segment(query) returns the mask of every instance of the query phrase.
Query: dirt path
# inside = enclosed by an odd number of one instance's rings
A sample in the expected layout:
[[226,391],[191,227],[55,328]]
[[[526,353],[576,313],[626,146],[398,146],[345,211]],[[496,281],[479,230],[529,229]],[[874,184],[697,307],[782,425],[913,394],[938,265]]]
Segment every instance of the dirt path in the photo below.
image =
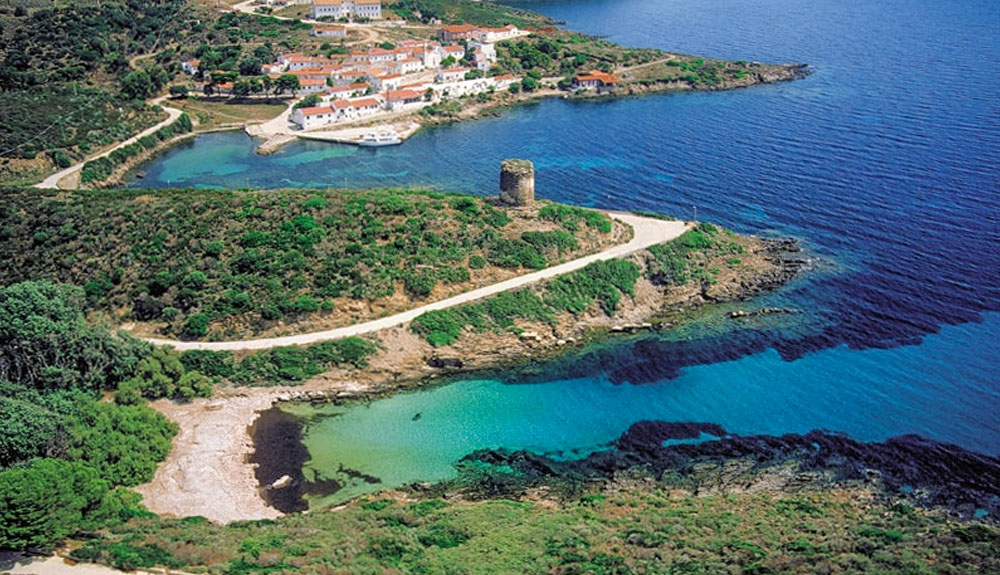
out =
[[167,96],[162,96],[149,101],[149,105],[160,105],[168,114],[168,118],[153,126],[125,140],[103,152],[88,158],[74,165],[59,171],[49,176],[33,187],[44,189],[59,189],[60,181],[81,171],[83,166],[89,161],[110,155],[115,150],[136,142],[141,138],[150,135],[172,123],[181,115],[182,111],[162,104]]
[[629,242],[611,247],[600,252],[441,300],[390,316],[349,326],[328,330],[290,336],[222,342],[190,342],[153,338],[142,338],[157,345],[169,345],[181,351],[195,349],[222,350],[256,350],[291,345],[302,345],[366,334],[406,324],[426,312],[454,307],[571,272],[580,269],[593,262],[626,256],[654,245],[675,239],[689,228],[682,221],[668,221],[626,213],[611,213],[612,217],[633,227],[634,235]]

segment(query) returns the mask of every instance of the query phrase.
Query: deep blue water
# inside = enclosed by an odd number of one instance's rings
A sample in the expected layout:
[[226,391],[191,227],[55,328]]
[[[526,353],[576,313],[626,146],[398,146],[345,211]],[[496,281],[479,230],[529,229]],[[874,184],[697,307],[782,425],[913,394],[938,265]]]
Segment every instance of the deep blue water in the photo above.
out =
[[[507,112],[500,117],[425,131],[396,149],[364,150],[312,142],[292,144],[273,157],[255,157],[251,140],[238,133],[207,135],[148,164],[142,186],[193,185],[237,187],[419,185],[484,194],[495,193],[499,161],[512,156],[535,161],[539,195],[576,204],[652,210],[688,217],[697,205],[698,216],[749,233],[797,236],[820,261],[809,275],[765,300],[803,309],[806,313],[735,331],[717,315],[679,333],[620,342],[553,364],[530,377],[512,373],[510,380],[546,383],[545,389],[605,383],[657,385],[673,418],[710,420],[744,433],[837,429],[868,440],[913,431],[992,454],[1000,452],[1000,313],[1000,273],[1000,3],[990,0],[847,3],[831,0],[586,0],[524,3],[573,27],[617,42],[727,58],[812,64],[815,74],[802,81],[724,93],[678,94],[599,102],[548,101]],[[615,394],[594,394],[593,410],[609,409]],[[608,418],[623,432],[630,417]],[[502,432],[473,446],[504,442]],[[560,418],[566,430],[577,424]]]

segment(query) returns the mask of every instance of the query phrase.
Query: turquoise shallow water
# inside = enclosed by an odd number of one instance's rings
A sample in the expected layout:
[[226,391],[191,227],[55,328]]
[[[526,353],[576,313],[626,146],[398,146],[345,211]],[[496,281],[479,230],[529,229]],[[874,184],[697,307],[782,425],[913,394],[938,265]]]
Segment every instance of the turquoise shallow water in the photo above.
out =
[[420,185],[479,194],[495,194],[498,163],[506,157],[526,157],[536,162],[538,194],[561,201],[609,208],[651,210],[687,217],[697,205],[699,217],[748,233],[795,236],[821,261],[816,270],[776,294],[750,304],[798,308],[804,313],[734,330],[735,324],[710,317],[666,337],[629,339],[543,366],[532,374],[498,374],[520,385],[478,380],[385,400],[312,424],[307,439],[317,469],[357,468],[384,479],[383,485],[449,476],[454,461],[475,448],[504,446],[568,452],[598,448],[641,418],[709,421],[739,433],[782,433],[824,428],[847,432],[860,439],[882,439],[892,434],[918,433],[991,454],[1000,454],[1000,319],[1000,3],[990,0],[893,0],[854,4],[831,0],[553,0],[526,4],[578,28],[626,44],[748,60],[809,62],[816,72],[803,81],[731,92],[666,95],[597,102],[547,101],[505,112],[500,117],[424,131],[397,148],[362,150],[316,142],[295,142],[269,158],[253,155],[253,142],[241,133],[205,135],[150,162],[137,186],[312,187]]
[[305,442],[313,460],[305,466],[307,478],[315,471],[324,476],[341,466],[380,478],[382,483],[372,484],[355,479],[335,495],[311,501],[315,504],[334,502],[381,488],[453,477],[453,462],[476,449],[504,447],[529,450],[561,457],[578,457],[606,446],[637,420],[712,421],[737,434],[781,434],[823,429],[846,432],[857,439],[875,441],[906,433],[916,433],[991,453],[998,453],[1000,394],[988,372],[1000,352],[1000,314],[989,314],[983,322],[947,327],[918,346],[856,351],[843,346],[815,353],[789,364],[772,349],[733,361],[688,367],[672,380],[643,385],[610,383],[606,373],[578,379],[557,379],[535,384],[505,384],[496,380],[463,381],[426,391],[398,395],[355,408],[324,408],[318,413],[329,416],[309,424]]

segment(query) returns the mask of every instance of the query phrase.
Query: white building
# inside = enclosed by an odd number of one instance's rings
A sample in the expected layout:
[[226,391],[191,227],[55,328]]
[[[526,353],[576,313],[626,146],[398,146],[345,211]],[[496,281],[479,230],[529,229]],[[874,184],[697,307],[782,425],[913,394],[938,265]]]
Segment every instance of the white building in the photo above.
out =
[[507,25],[502,28],[479,28],[474,38],[480,41],[487,43],[494,43],[499,41],[508,40],[522,36],[529,35],[529,32],[520,30],[515,26],[511,25]]
[[346,28],[342,26],[318,26],[313,28],[311,35],[318,37],[327,37],[342,38],[346,37]]
[[194,75],[198,73],[198,67],[201,62],[197,59],[193,59],[181,63],[181,67],[184,72],[190,75]]
[[492,78],[494,82],[496,90],[508,90],[511,84],[515,83],[520,81],[520,77],[516,76],[512,74],[506,74],[504,75],[496,76]]
[[415,90],[406,89],[387,92],[385,95],[386,109],[396,111],[419,107],[423,101],[423,95]]
[[495,90],[496,84],[493,78],[484,78],[440,83],[436,83],[431,86],[437,99],[444,100],[459,98],[463,96],[472,95]]
[[312,12],[313,18],[354,19],[364,18],[373,20],[382,19],[381,0],[312,0]]
[[461,67],[453,67],[451,68],[445,68],[438,71],[436,76],[438,83],[444,83],[460,81],[465,79],[465,75],[473,68]]
[[300,94],[316,94],[324,92],[328,87],[325,80],[308,78],[299,78],[300,87],[297,93]]
[[460,45],[450,45],[448,46],[439,46],[437,49],[440,55],[440,60],[443,60],[450,56],[454,58],[456,62],[462,60],[465,54],[465,48]]
[[363,96],[369,88],[369,84],[365,83],[355,83],[347,85],[330,87],[326,91],[322,96],[323,100],[327,102],[334,100]]
[[335,122],[338,113],[332,106],[305,107],[294,109],[291,115],[291,120],[302,129],[308,129]]

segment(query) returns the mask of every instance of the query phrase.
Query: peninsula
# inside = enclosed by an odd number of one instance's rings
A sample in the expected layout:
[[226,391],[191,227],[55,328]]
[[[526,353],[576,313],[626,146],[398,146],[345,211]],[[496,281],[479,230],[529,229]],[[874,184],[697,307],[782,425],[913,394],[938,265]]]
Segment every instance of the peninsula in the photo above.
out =
[[[800,78],[809,72],[806,66],[719,60],[651,49],[633,49],[557,27],[554,21],[532,12],[474,0],[351,2],[272,3],[251,1],[234,4],[191,0],[165,0],[154,5],[126,2],[123,14],[141,29],[159,29],[153,43],[135,43],[132,29],[104,22],[118,22],[118,6],[59,5],[4,20],[14,33],[0,45],[0,56],[7,56],[2,101],[6,110],[24,110],[0,137],[0,183],[64,189],[114,187],[146,159],[179,141],[203,132],[239,128],[260,139],[259,153],[270,153],[296,138],[364,145],[395,145],[425,125],[469,119],[539,97],[607,98],[664,91],[723,90]],[[91,36],[129,47],[102,60],[78,55]],[[61,32],[66,49],[58,55],[37,48],[38,38],[51,36],[52,20],[74,22]],[[61,115],[35,113],[44,110],[59,110]]]

